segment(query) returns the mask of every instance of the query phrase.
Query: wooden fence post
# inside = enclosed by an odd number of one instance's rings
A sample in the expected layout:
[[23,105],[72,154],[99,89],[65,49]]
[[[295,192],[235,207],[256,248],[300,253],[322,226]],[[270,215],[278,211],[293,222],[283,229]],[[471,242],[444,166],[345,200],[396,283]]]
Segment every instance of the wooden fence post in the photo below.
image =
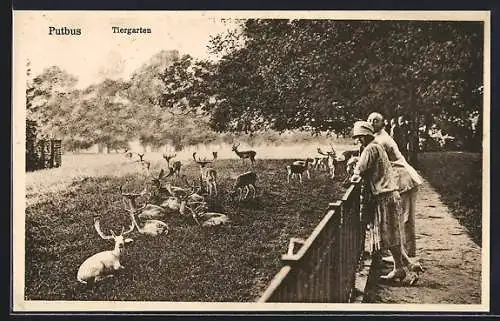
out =
[[53,161],[52,163],[54,167],[60,167],[62,164],[62,155],[61,140],[52,140],[52,157]]

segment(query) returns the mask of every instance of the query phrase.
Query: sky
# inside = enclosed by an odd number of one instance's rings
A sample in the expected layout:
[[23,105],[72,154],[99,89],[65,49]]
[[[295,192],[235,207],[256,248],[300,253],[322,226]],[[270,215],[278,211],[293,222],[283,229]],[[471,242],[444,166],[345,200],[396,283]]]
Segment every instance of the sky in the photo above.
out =
[[[229,28],[234,28],[234,24],[199,12],[195,14],[175,12],[45,12],[16,12],[14,16],[14,57],[23,61],[30,60],[33,75],[39,74],[47,67],[56,65],[80,79],[76,87],[82,88],[101,81],[106,77],[127,79],[132,72],[161,50],[178,50],[181,55],[189,54],[197,58],[211,58],[206,47],[211,36],[223,32]],[[81,29],[81,36],[48,35],[50,26],[58,28]],[[152,32],[148,34],[121,34],[112,32],[112,26],[128,28],[150,28]]]
[[[206,11],[47,11],[14,11],[13,22],[13,36],[14,40],[13,53],[15,64],[14,75],[26,75],[26,61],[30,59],[33,75],[41,73],[44,68],[56,65],[80,79],[76,87],[84,88],[91,84],[100,82],[105,78],[128,78],[132,72],[161,50],[178,50],[181,55],[188,54],[197,58],[211,58],[206,47],[211,36],[235,27],[234,20],[226,19],[231,17],[246,18],[257,17],[266,18],[316,18],[341,19],[448,20],[468,20],[488,13],[460,12],[430,12],[407,11],[403,12],[393,11],[345,11],[340,12],[320,11],[313,12],[301,11],[262,11],[256,12]],[[113,34],[112,26],[123,27],[136,27],[151,28],[152,34]],[[72,29],[78,28],[82,31],[80,36],[63,36],[49,35],[49,26],[58,28],[65,27]]]

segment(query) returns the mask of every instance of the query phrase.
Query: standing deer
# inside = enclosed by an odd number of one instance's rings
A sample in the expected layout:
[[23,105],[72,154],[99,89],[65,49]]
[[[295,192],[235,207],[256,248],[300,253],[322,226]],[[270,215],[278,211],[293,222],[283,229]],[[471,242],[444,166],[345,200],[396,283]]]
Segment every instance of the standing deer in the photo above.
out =
[[127,147],[124,152],[124,156],[129,159],[132,159],[134,153],[130,150]]
[[134,225],[137,229],[139,233],[148,235],[153,236],[157,236],[168,232],[168,225],[164,222],[159,220],[153,219],[148,219],[143,222],[139,225],[134,217],[138,213],[149,215],[153,215],[146,210],[148,204],[146,204],[140,208],[137,208],[136,203],[137,198],[144,195],[145,190],[140,193],[124,193],[120,187],[122,197],[123,197],[126,203],[126,208],[129,212],[132,221]]
[[136,153],[139,158],[139,159],[134,162],[139,164],[143,170],[144,169],[147,173],[149,171],[151,164],[151,162],[146,160],[143,158],[145,154],[144,153],[142,154]]
[[170,160],[177,156],[175,155],[177,154],[165,154],[164,152],[163,157],[167,162],[167,166],[173,170],[173,173],[175,173],[176,177],[180,177],[180,172],[182,164],[180,161],[175,161],[172,163],[172,167],[170,164]]
[[326,162],[328,158],[329,157],[324,157],[320,156],[322,157],[315,157],[312,163],[312,168],[315,170],[323,170],[327,168]]
[[346,160],[349,160],[351,158],[359,155],[359,149],[357,150],[346,150],[342,152],[342,154]]
[[333,179],[335,176],[335,169],[336,157],[336,153],[332,146],[332,148],[331,151],[327,151],[326,153],[323,153],[320,148],[317,148],[318,153],[322,155],[327,156],[327,166],[329,170],[330,177]]
[[196,159],[196,152],[193,152],[193,158],[196,163],[200,166],[200,174],[201,182],[207,184],[208,195],[217,195],[217,173],[215,169],[211,167],[207,167],[207,165],[212,163],[217,157],[217,153],[213,151],[213,160],[209,161],[206,159],[200,160],[202,159]]
[[112,277],[114,276],[114,272],[125,268],[120,264],[120,257],[123,253],[125,245],[133,241],[131,238],[126,238],[124,237],[134,229],[134,224],[132,223],[128,231],[124,231],[124,226],[121,232],[118,236],[111,230],[111,235],[106,235],[101,231],[99,218],[94,218],[94,227],[101,238],[108,240],[112,239],[115,243],[113,250],[103,251],[95,254],[84,261],[80,266],[77,273],[77,280],[82,284],[94,283],[106,278]]
[[254,164],[255,160],[256,153],[254,150],[242,151],[238,151],[238,146],[239,148],[240,143],[239,143],[236,145],[233,144],[232,149],[237,155],[239,158],[243,160],[248,158],[251,162],[252,166]]
[[[246,199],[251,189],[253,193],[252,198],[255,198],[256,194],[255,183],[256,185],[257,175],[255,172],[251,171],[238,175],[233,186],[233,190],[230,194],[230,197],[234,198],[238,193],[238,200]],[[243,197],[243,189],[247,190]]]
[[307,173],[308,178],[310,179],[309,167],[309,163],[313,161],[309,158],[304,161],[296,161],[291,164],[286,166],[287,174],[287,182],[290,183],[290,178],[293,177],[298,176],[299,178],[300,183],[302,183],[302,175],[303,173]]

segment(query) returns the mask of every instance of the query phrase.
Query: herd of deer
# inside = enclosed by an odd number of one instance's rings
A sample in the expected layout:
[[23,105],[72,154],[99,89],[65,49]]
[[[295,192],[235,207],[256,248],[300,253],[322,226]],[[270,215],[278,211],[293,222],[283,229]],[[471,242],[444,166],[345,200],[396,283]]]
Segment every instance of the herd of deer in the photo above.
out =
[[346,170],[344,174],[344,183],[349,177],[349,175],[353,168],[353,166],[357,160],[358,150],[346,150],[339,155],[331,144],[331,150],[324,152],[319,148],[317,148],[317,152],[322,156],[317,156],[313,158],[308,158],[304,160],[299,160],[295,161],[291,164],[286,166],[287,172],[287,182],[290,183],[290,178],[298,177],[301,184],[302,182],[302,175],[306,174],[308,179],[310,179],[310,169],[319,170],[328,170],[329,176],[331,179],[335,178],[335,171],[339,164],[339,163],[346,162]]
[[[217,195],[217,172],[211,165],[217,158],[217,153],[213,152],[213,160],[196,158],[196,151],[192,156],[194,161],[198,164],[200,171],[200,185],[196,186],[188,181],[185,175],[181,175],[182,162],[178,161],[171,162],[177,154],[163,154],[168,170],[160,169],[159,175],[154,175],[151,171],[151,162],[144,159],[144,154],[136,153],[125,149],[125,157],[140,165],[148,174],[151,179],[152,192],[148,193],[147,186],[139,193],[124,192],[120,185],[120,192],[126,208],[130,215],[131,223],[129,229],[122,228],[121,234],[117,235],[111,230],[109,235],[104,234],[100,227],[100,220],[99,216],[94,217],[94,227],[100,237],[106,240],[114,240],[115,244],[113,249],[95,254],[84,261],[79,268],[77,274],[77,280],[84,284],[93,283],[112,276],[115,272],[124,268],[120,262],[120,257],[126,244],[134,240],[125,236],[135,229],[141,234],[152,236],[157,236],[168,233],[169,228],[168,224],[161,220],[169,214],[177,213],[184,217],[190,217],[199,225],[205,227],[227,224],[230,220],[226,214],[208,211],[207,203],[204,196],[199,193],[205,186],[209,197]],[[232,191],[228,194],[233,200],[237,197],[239,201],[247,198],[250,190],[254,199],[256,195],[256,188],[257,174],[251,170],[236,176]],[[242,160],[249,159],[252,165],[255,161],[256,151],[238,151],[238,145],[233,145],[232,149]],[[175,176],[184,180],[188,187],[173,186],[170,182],[162,183],[169,176]],[[137,207],[137,198],[145,196],[149,194],[148,201],[141,207]]]
[[[159,175],[154,175],[151,171],[151,162],[144,159],[144,155],[126,150],[125,157],[132,160],[137,156],[134,162],[139,163],[140,167],[147,171],[153,189],[149,194],[147,186],[139,193],[124,192],[120,185],[120,191],[125,207],[129,214],[131,222],[129,229],[122,228],[121,234],[117,235],[111,230],[109,235],[104,234],[100,227],[99,216],[94,217],[94,226],[99,236],[106,240],[115,240],[114,250],[100,252],[86,259],[79,268],[76,279],[83,284],[92,283],[114,275],[115,271],[125,268],[120,263],[120,257],[126,244],[134,240],[125,237],[135,229],[141,234],[152,236],[157,236],[168,233],[169,225],[161,220],[170,214],[179,214],[183,217],[191,217],[197,225],[206,227],[227,224],[230,220],[226,214],[208,211],[206,196],[210,197],[218,194],[217,185],[217,170],[211,166],[217,158],[217,152],[212,153],[214,159],[196,158],[196,151],[192,155],[193,160],[198,164],[200,171],[200,183],[198,187],[188,181],[185,175],[181,175],[182,162],[172,160],[177,154],[163,154],[168,170],[160,169]],[[331,151],[323,152],[318,147],[317,152],[322,156],[296,161],[286,167],[288,175],[287,180],[290,184],[290,178],[298,176],[300,183],[304,173],[310,178],[309,168],[318,169],[327,169],[331,178],[335,178],[335,166],[337,162],[347,160],[348,174],[354,163],[357,151],[346,151],[339,158],[332,145]],[[228,195],[232,200],[244,200],[252,193],[252,198],[256,198],[256,188],[257,174],[253,171],[247,171],[237,176]],[[256,153],[254,150],[238,151],[238,145],[232,145],[232,150],[242,160],[248,159],[254,166]],[[173,186],[170,182],[163,183],[165,179],[172,176],[182,179],[188,187]],[[143,206],[138,207],[136,200],[148,194],[149,197]],[[200,194],[203,188],[208,192],[204,195]]]

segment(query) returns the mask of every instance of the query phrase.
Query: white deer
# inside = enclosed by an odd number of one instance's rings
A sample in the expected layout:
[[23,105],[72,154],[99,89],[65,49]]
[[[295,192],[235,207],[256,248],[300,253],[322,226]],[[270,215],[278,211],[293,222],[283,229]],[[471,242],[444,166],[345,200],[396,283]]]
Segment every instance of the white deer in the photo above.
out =
[[131,238],[126,238],[124,237],[134,229],[134,224],[132,223],[128,231],[124,231],[124,227],[118,237],[111,229],[111,235],[105,235],[100,228],[100,222],[97,217],[94,221],[94,226],[99,235],[103,239],[108,240],[113,239],[115,243],[114,249],[100,252],[95,254],[84,261],[79,268],[77,274],[77,280],[82,284],[94,283],[106,278],[113,277],[115,272],[125,268],[120,262],[120,257],[124,250],[125,245],[133,241]]

